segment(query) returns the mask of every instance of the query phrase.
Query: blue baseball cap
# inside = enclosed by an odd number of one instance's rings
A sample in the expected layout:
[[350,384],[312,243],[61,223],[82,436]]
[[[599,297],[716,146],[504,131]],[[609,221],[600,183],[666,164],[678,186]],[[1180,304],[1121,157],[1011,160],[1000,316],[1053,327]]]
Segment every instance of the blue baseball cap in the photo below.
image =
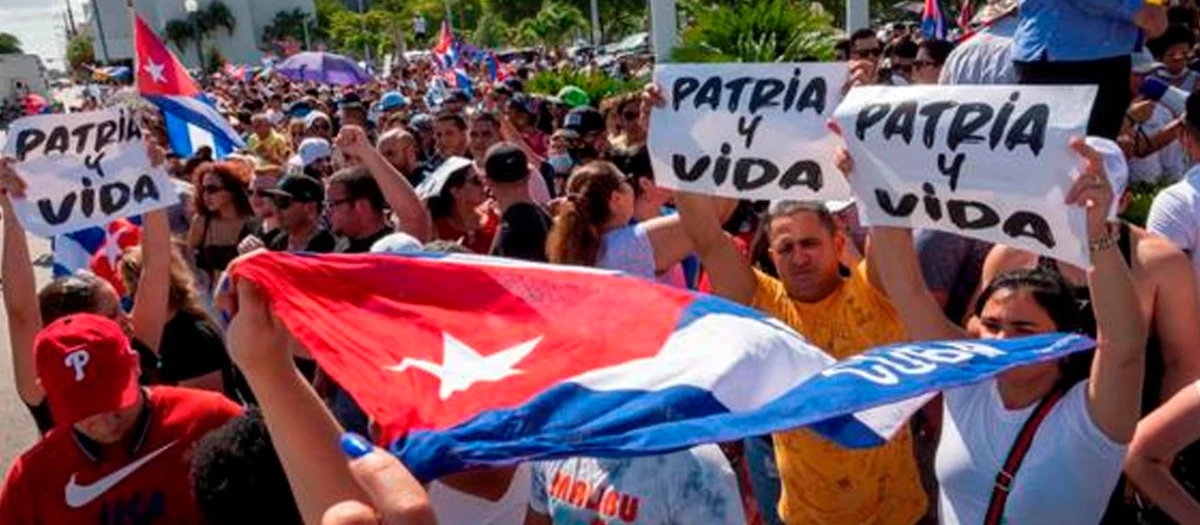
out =
[[377,105],[377,109],[381,111],[388,111],[396,109],[405,109],[409,104],[409,100],[400,93],[396,91],[390,91],[383,94]]

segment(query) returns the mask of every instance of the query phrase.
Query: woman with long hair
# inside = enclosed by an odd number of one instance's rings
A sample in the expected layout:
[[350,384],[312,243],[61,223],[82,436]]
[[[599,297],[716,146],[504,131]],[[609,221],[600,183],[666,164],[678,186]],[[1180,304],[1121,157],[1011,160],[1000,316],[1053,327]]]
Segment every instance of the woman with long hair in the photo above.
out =
[[[191,269],[177,251],[172,250],[170,256],[169,285],[165,324],[162,331],[159,356],[158,380],[163,383],[227,393],[234,399],[231,363],[223,342],[221,330],[205,309],[201,293],[196,286]],[[131,294],[136,295],[143,268],[143,251],[136,247],[125,251],[119,263],[120,277]]]
[[[1145,319],[1136,312],[1138,301],[1130,271],[1118,248],[1118,229],[1107,220],[1109,206],[1114,198],[1100,153],[1077,138],[1070,145],[1085,161],[1065,203],[1085,208],[1092,268],[1086,273],[1099,336],[1094,359],[1088,370],[1073,366],[1072,358],[1017,367],[984,382],[943,391],[943,424],[935,465],[940,488],[940,520],[947,524],[988,522],[984,517],[998,512],[1006,523],[1098,524],[1120,475],[1123,458],[1138,421],[1147,327]],[[997,276],[984,289],[974,305],[983,339],[1003,339],[1043,333],[1080,331],[1083,319],[1071,288],[1058,273],[1042,269],[1025,269]],[[913,341],[964,339],[970,337],[953,320],[947,319],[925,285],[909,229],[876,227],[871,230],[870,256],[886,289]],[[1018,472],[1005,470],[1024,427],[1037,411],[1045,414],[1043,422],[1035,427]],[[843,148],[839,164],[846,173],[852,172],[852,162]]]
[[216,281],[218,276],[237,255],[239,242],[254,231],[254,214],[248,190],[250,171],[244,164],[232,162],[217,162],[201,166],[192,177],[196,188],[195,199],[196,216],[192,219],[188,235],[188,246],[191,251],[198,269],[205,273],[211,283]]
[[415,190],[426,203],[434,228],[435,239],[458,242],[478,255],[489,253],[500,222],[489,203],[482,180],[471,161],[460,157],[450,157]]
[[659,217],[631,225],[635,215],[635,191],[630,181],[614,164],[603,161],[594,161],[576,169],[566,184],[566,197],[560,205],[547,241],[547,257],[550,262],[614,269],[653,280],[677,264],[693,250],[691,240],[685,233],[678,216]]

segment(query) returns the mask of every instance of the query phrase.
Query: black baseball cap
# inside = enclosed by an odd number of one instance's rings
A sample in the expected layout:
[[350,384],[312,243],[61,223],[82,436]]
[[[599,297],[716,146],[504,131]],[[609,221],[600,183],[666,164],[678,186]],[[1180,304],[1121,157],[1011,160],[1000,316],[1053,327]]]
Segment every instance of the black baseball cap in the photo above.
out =
[[595,131],[601,131],[606,129],[605,119],[599,111],[589,106],[581,106],[570,111],[565,118],[564,128],[578,133],[582,136]]
[[529,173],[527,156],[522,149],[511,143],[502,142],[494,145],[486,152],[484,164],[485,172],[488,179],[500,183],[518,183],[528,177]]
[[262,190],[268,194],[289,197],[296,201],[303,202],[324,202],[324,189],[320,181],[310,176],[301,174],[289,174],[280,179],[273,188]]

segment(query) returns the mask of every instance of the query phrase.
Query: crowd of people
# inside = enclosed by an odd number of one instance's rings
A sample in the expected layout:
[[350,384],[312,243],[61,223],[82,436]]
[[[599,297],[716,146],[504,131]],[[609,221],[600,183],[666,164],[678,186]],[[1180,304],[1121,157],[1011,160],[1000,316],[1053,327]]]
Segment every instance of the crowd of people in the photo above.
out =
[[[669,95],[651,84],[643,91],[596,100],[575,86],[549,96],[528,93],[524,86],[548,61],[520,65],[509,79],[490,83],[480,67],[470,89],[446,88],[432,63],[416,62],[365,85],[341,88],[272,78],[212,80],[207,87],[247,146],[219,160],[210,147],[183,158],[170,152],[162,120],[147,114],[148,149],[174,178],[181,204],[142,216],[140,244],[121,253],[113,277],[81,271],[37,288],[28,245],[13,205],[28,189],[15,159],[0,158],[3,294],[17,390],[42,438],[13,462],[0,493],[0,522],[7,524],[298,523],[602,524],[1059,524],[1200,523],[1200,374],[1200,134],[1197,10],[1150,0],[997,0],[978,13],[978,32],[952,43],[903,30],[859,29],[837,46],[850,71],[846,90],[865,85],[1091,84],[1100,87],[1086,133],[1069,144],[1080,160],[1074,185],[1062,204],[1084,209],[1092,268],[1081,268],[1017,249],[942,232],[860,226],[853,205],[805,201],[744,202],[660,188],[648,148],[650,115]],[[1051,332],[1079,332],[1097,339],[1095,351],[1019,368],[936,396],[889,443],[873,449],[846,449],[805,428],[636,459],[575,457],[463,472],[420,483],[397,458],[374,446],[371,416],[276,322],[260,290],[245,281],[226,287],[229,265],[260,250],[317,253],[453,252],[608,269],[718,296],[768,313],[838,360],[890,343],[970,338],[1001,339]],[[1126,210],[1134,183],[1163,185],[1143,226],[1114,218]],[[1149,77],[1189,93],[1183,111],[1140,93]],[[839,148],[839,169],[854,178],[854,158]]]

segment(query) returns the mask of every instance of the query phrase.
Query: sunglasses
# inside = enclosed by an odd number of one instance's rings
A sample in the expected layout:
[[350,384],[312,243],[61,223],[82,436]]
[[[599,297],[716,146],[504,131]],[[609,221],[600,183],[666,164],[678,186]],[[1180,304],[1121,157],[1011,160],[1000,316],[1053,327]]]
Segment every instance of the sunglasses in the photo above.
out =
[[877,48],[863,49],[853,50],[851,53],[854,58],[861,59],[865,59],[871,57],[878,58],[882,52],[880,48],[876,47]]
[[201,190],[203,193],[212,194],[221,192],[226,190],[225,186],[211,185],[202,185]]

